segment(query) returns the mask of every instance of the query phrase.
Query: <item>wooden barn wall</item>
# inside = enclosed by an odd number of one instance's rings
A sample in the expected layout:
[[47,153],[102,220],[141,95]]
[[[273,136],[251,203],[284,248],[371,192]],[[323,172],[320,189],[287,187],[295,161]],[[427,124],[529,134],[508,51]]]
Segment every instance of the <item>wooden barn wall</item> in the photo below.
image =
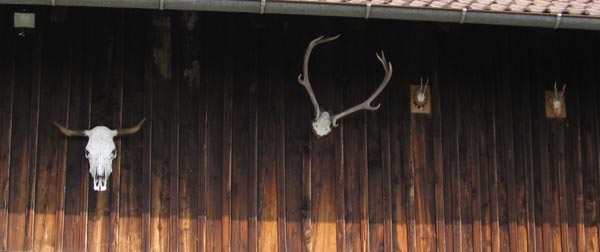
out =
[[[12,6],[0,6],[0,251],[296,251],[300,252],[413,251],[600,251],[600,101],[600,36],[597,32],[315,17],[74,8],[28,8],[38,12],[36,31],[21,38],[12,27]],[[312,107],[304,89],[296,81],[305,47],[313,37],[343,33],[339,40],[316,48],[311,63],[311,81],[322,107],[338,112],[363,100],[376,87],[383,73],[374,53],[382,49],[395,66],[391,83],[378,100],[382,105],[378,112],[361,112],[348,117],[326,138],[317,140],[311,131]],[[102,124],[113,128],[132,126],[144,117],[148,120],[139,134],[116,139],[119,150],[106,193],[93,191],[84,152],[85,138],[65,138],[52,125],[53,120],[79,130]],[[409,113],[409,85],[421,77],[431,79],[433,113],[425,116]],[[556,81],[567,84],[565,121],[545,118],[543,93]]]

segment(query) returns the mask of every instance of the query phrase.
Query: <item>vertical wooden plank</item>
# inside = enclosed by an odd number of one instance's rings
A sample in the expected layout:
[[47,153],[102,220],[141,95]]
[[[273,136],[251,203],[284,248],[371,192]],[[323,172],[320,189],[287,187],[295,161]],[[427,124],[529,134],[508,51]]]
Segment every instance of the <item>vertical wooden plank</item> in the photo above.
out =
[[[493,218],[494,225],[497,225],[497,245],[493,245],[493,249],[499,249],[499,251],[516,251],[515,235],[514,217],[513,201],[514,197],[514,166],[512,162],[512,120],[509,109],[511,105],[508,99],[510,96],[508,85],[508,73],[504,72],[498,72],[494,75],[495,81],[495,85],[492,92],[495,97],[494,121],[495,153],[495,166],[492,177],[494,185],[492,198],[496,199],[493,208],[494,214]],[[507,49],[504,45],[494,57],[496,67],[508,66]],[[503,45],[507,39],[508,34],[501,34],[499,38]]]
[[456,202],[454,200],[454,171],[457,165],[456,163],[457,159],[455,155],[457,151],[456,146],[456,138],[455,97],[454,85],[456,81],[453,72],[449,66],[454,65],[456,51],[456,46],[454,40],[449,35],[445,35],[440,38],[446,42],[440,47],[439,68],[439,82],[444,84],[440,84],[440,94],[439,98],[441,106],[445,112],[441,114],[442,126],[442,151],[444,154],[444,218],[446,222],[445,238],[446,242],[446,251],[455,251],[455,243],[460,241],[455,241],[454,228],[456,225],[460,225],[460,218],[455,218],[454,214]]
[[[369,241],[368,251],[384,251],[384,210],[383,187],[384,176],[382,154],[382,133],[381,128],[384,123],[381,111],[367,111],[367,129],[366,127],[367,140],[366,144],[368,179],[368,199]],[[370,94],[376,89],[380,82],[382,74],[381,65],[374,59],[373,51],[377,52],[375,38],[376,30],[369,30],[367,33],[367,43],[361,60],[365,60],[366,82],[366,94]],[[365,99],[363,94],[363,96],[354,101],[355,105]],[[379,98],[377,102],[386,100]]]
[[197,187],[200,186],[197,179],[202,168],[199,155],[203,142],[197,141],[200,137],[199,124],[203,114],[199,105],[204,98],[200,96],[202,84],[200,76],[204,73],[199,62],[201,42],[198,35],[200,30],[198,13],[190,12],[182,12],[178,20],[178,29],[181,33],[182,38],[179,42],[179,60],[182,64],[183,72],[180,89],[179,100],[180,113],[179,128],[179,172],[178,181],[179,193],[178,210],[179,214],[178,223],[178,249],[183,252],[198,251],[198,223],[196,219],[199,207]]
[[[565,188],[561,188],[564,198],[561,198],[563,211],[561,211],[561,219],[563,227],[560,234],[563,238],[563,247],[568,251],[575,251],[580,247],[582,252],[584,248],[583,219],[583,189],[579,190],[577,185],[581,180],[577,179],[581,174],[582,169],[581,165],[580,128],[580,89],[584,83],[581,78],[587,74],[579,68],[574,68],[568,62],[583,60],[570,54],[561,53],[559,60],[561,69],[569,69],[561,75],[560,81],[566,83],[571,83],[569,92],[564,94],[564,99],[568,98],[570,102],[566,102],[565,112],[573,112],[567,116],[563,133],[564,140],[563,153],[564,157],[563,166],[560,171],[561,177],[559,183]],[[575,31],[569,32],[559,39],[559,50],[568,47],[577,36]]]
[[496,68],[494,63],[495,59],[493,57],[489,57],[485,65],[487,66],[481,80],[484,84],[481,91],[482,96],[486,98],[482,100],[483,112],[479,116],[481,119],[479,141],[479,153],[480,175],[482,213],[483,239],[483,251],[499,251],[499,237],[497,217],[497,186],[496,181],[497,177],[496,168],[496,145],[495,130],[496,132],[495,122],[496,100],[494,94],[494,90],[495,82],[493,73]]
[[178,146],[178,102],[179,84],[175,77],[180,71],[173,73],[169,67],[175,69],[176,62],[171,63],[174,56],[172,46],[173,42],[171,35],[173,31],[170,17],[164,16],[155,21],[156,39],[157,43],[153,49],[155,67],[159,69],[162,81],[154,82],[155,91],[153,101],[154,113],[153,120],[153,141],[152,192],[152,209],[151,213],[153,237],[153,251],[177,251],[177,216],[178,188],[177,184],[178,170],[177,158]]
[[231,251],[249,251],[250,247],[249,240],[250,236],[249,229],[249,221],[250,217],[249,200],[250,194],[253,190],[250,186],[249,180],[251,164],[249,163],[250,159],[250,146],[252,133],[249,127],[251,117],[250,104],[250,96],[251,88],[256,86],[256,70],[257,36],[251,31],[252,27],[246,24],[239,24],[246,19],[241,19],[234,24],[241,27],[236,33],[237,35],[245,38],[246,42],[243,46],[237,44],[232,50],[232,55],[240,59],[235,61],[234,68],[234,77],[232,95],[233,103],[232,120],[232,174],[231,197]]
[[[550,171],[550,186],[549,191],[552,198],[552,208],[550,209],[553,220],[551,223],[552,231],[552,242],[554,250],[567,250],[567,246],[568,235],[567,224],[563,214],[566,210],[563,200],[567,198],[563,191],[565,187],[563,184],[564,164],[564,120],[548,120],[548,142],[547,146],[548,156],[548,167]],[[546,69],[554,69],[554,76],[544,76],[547,78],[558,79],[558,63],[555,58],[545,60]],[[554,50],[558,50],[558,45],[557,40],[553,40],[547,44],[547,48]],[[557,39],[556,35],[549,35],[551,39]],[[544,83],[552,83],[549,80]]]
[[[442,114],[446,109],[441,107],[441,97],[439,77],[439,64],[437,47],[434,50],[436,56],[433,63],[433,72],[431,78],[431,88],[430,101],[432,104],[432,134],[434,175],[435,211],[436,235],[437,238],[436,247],[437,252],[446,252],[446,231],[445,227],[446,223],[445,214],[444,186],[445,182],[444,165],[443,137],[442,132],[444,124],[442,121]],[[438,39],[434,39],[434,41],[438,41]]]
[[[182,45],[182,32],[176,24],[176,17],[170,17],[171,32],[166,37],[171,40],[171,48],[169,48],[171,55],[171,65],[172,77],[169,84],[169,92],[160,94],[170,96],[170,98],[165,105],[169,112],[168,128],[169,146],[169,158],[168,162],[169,168],[169,209],[168,214],[169,218],[168,245],[169,251],[174,252],[179,251],[179,203],[180,189],[179,185],[180,169],[179,165],[180,117],[180,90],[183,83],[184,73],[182,61],[181,62],[182,55],[180,50],[174,50],[172,45]],[[163,42],[166,51],[167,42]]]
[[[7,23],[1,23],[0,28],[0,36],[5,39],[0,40],[0,55],[3,55],[0,59],[0,114],[3,115],[0,119],[0,250],[8,250],[8,221],[9,213],[8,209],[9,191],[9,181],[11,162],[11,145],[13,132],[12,127],[14,92],[14,75],[15,71],[14,64],[15,41],[16,35],[11,33]],[[0,8],[0,16],[8,13],[7,8]]]
[[549,155],[553,170],[552,175],[554,175],[552,183],[554,191],[552,193],[554,198],[553,213],[555,220],[554,225],[554,243],[555,249],[559,249],[563,251],[568,251],[568,227],[566,203],[564,200],[566,200],[566,182],[564,176],[564,126],[562,122],[555,121],[557,122],[551,122],[550,129],[550,140],[548,145]]
[[[389,88],[387,90],[380,94],[378,99],[382,103],[384,103],[384,107],[380,109],[379,113],[381,113],[381,145],[382,171],[382,194],[383,216],[383,229],[384,233],[383,238],[383,252],[392,252],[393,247],[392,238],[392,209],[391,176],[391,157],[390,142],[391,130],[390,119],[391,109]],[[383,78],[383,74],[381,74],[379,78]]]
[[[84,150],[87,139],[79,138],[68,139],[65,196],[65,210],[64,233],[63,239],[64,247],[64,251],[86,251],[87,243],[87,230],[88,176],[89,163],[84,156]],[[66,127],[74,129],[88,129],[91,105],[91,77],[92,65],[88,62],[92,58],[83,56],[89,51],[90,43],[90,33],[85,30],[87,20],[89,12],[83,12],[72,16],[77,21],[70,38],[73,42],[73,61],[71,67],[71,82],[68,117]]]
[[544,70],[543,60],[545,59],[542,44],[543,38],[539,35],[536,39],[536,49],[535,53],[536,57],[534,75],[537,84],[534,93],[537,93],[536,106],[537,106],[536,115],[537,129],[534,133],[535,144],[538,147],[536,165],[540,167],[539,173],[541,177],[541,203],[542,213],[543,251],[553,251],[553,243],[552,224],[554,221],[550,206],[554,203],[550,190],[552,185],[551,178],[551,171],[548,158],[549,155],[547,147],[548,143],[548,129],[546,120],[544,115],[540,115],[544,112],[544,98],[540,97],[542,92],[546,89],[544,83],[548,81],[544,76]]
[[14,100],[20,104],[13,109],[11,146],[10,169],[8,216],[8,250],[33,250],[33,231],[36,169],[37,163],[37,157],[39,106],[41,63],[41,44],[43,40],[41,32],[29,36],[17,38],[15,51]]
[[259,188],[258,185],[258,92],[257,88],[260,81],[259,76],[258,66],[260,62],[260,50],[258,47],[259,39],[255,38],[253,41],[255,50],[252,51],[256,52],[251,56],[253,67],[248,69],[252,71],[253,80],[249,86],[248,98],[249,100],[249,115],[248,130],[249,136],[248,155],[249,157],[248,178],[248,252],[258,252],[258,237],[259,233],[258,224],[258,208],[259,204],[258,193]]
[[[411,152],[412,165],[414,169],[414,185],[416,232],[417,238],[416,245],[417,251],[431,251],[435,250],[436,242],[435,222],[434,171],[433,162],[429,162],[433,159],[432,126],[432,120],[430,115],[426,114],[411,114]],[[431,38],[422,32],[427,27],[418,25],[413,27],[413,40],[410,42],[415,44],[415,48],[423,48],[434,47],[431,45],[421,44],[421,40],[432,41]],[[428,63],[427,69],[419,64],[407,69],[417,72],[429,75],[430,71]],[[429,52],[421,52],[420,56],[418,50],[414,50],[410,55],[414,58],[413,62],[416,61],[426,53],[425,58],[433,58]],[[429,78],[432,76],[423,76]]]
[[[143,186],[143,168],[144,152],[147,148],[144,144],[144,138],[150,132],[145,128],[151,128],[151,123],[147,120],[141,132],[123,139],[120,150],[121,154],[120,180],[119,225],[118,241],[116,251],[143,251],[143,232],[142,221],[145,190]],[[143,118],[144,110],[145,92],[144,81],[143,48],[135,41],[143,35],[143,15],[139,12],[134,13],[128,13],[123,24],[124,32],[124,46],[123,80],[124,84],[123,93],[122,124],[126,127],[137,124]]]
[[[343,235],[345,236],[343,245],[338,243],[338,251],[342,248],[346,251],[363,251],[361,245],[362,241],[361,230],[361,190],[360,175],[363,170],[366,171],[366,161],[364,153],[366,153],[366,140],[363,133],[367,131],[365,127],[366,120],[365,113],[360,112],[344,119],[344,123],[340,126],[337,133],[341,136],[338,141],[342,141],[341,146],[336,146],[336,150],[341,152],[341,156],[342,171],[338,171],[338,176],[343,174],[343,182],[337,181],[343,185],[343,205],[345,209],[342,215],[337,211],[338,217],[345,216],[344,230]],[[338,54],[335,58],[340,69],[336,71],[344,74],[338,82],[336,90],[340,90],[344,93],[340,99],[336,99],[336,111],[343,111],[343,108],[354,106],[357,101],[364,98],[365,69],[367,62],[363,61],[363,54],[358,58],[351,54],[344,53],[355,48],[360,48],[364,47],[365,39],[360,36],[364,34],[364,26],[357,32],[347,32],[339,39],[343,39],[343,43],[338,42],[336,46]],[[336,160],[341,157],[336,156]]]
[[265,55],[260,60],[259,65],[264,66],[264,69],[260,69],[259,83],[257,87],[257,94],[258,98],[257,109],[258,126],[257,137],[258,147],[257,151],[258,187],[258,251],[276,251],[278,248],[278,232],[277,219],[278,207],[277,200],[278,196],[277,185],[277,142],[278,138],[277,111],[277,86],[280,85],[279,76],[281,70],[279,60],[280,49],[278,39],[273,39],[270,35],[280,33],[270,30],[261,34],[260,44],[265,46],[260,48],[261,52],[259,55]]
[[151,154],[152,158],[150,180],[151,184],[150,197],[150,251],[171,251],[169,239],[171,235],[176,239],[176,234],[172,234],[173,228],[170,223],[170,211],[173,206],[171,202],[176,199],[171,198],[171,175],[176,176],[171,169],[176,169],[176,165],[173,161],[177,146],[173,144],[172,140],[177,138],[176,129],[177,121],[173,120],[177,118],[176,103],[177,85],[173,80],[172,65],[172,42],[171,38],[172,30],[170,15],[162,14],[152,15],[152,21],[150,37],[152,60],[147,59],[146,65],[152,88],[152,127]]
[[[497,151],[497,163],[498,201],[498,219],[500,227],[500,246],[502,251],[518,251],[517,244],[516,199],[514,162],[512,113],[512,106],[510,86],[510,74],[507,70],[500,73],[496,74],[497,82],[496,93],[498,104],[495,112],[497,115],[496,125]],[[509,66],[509,59],[506,52],[509,49],[504,44],[497,59],[499,66]],[[501,34],[501,41],[507,41],[506,34]]]
[[451,66],[456,65],[459,53],[456,35],[453,34],[443,38],[447,42],[439,49],[444,53],[440,57],[440,82],[444,83],[440,89],[440,104],[447,111],[442,114],[442,120],[445,124],[442,130],[442,149],[444,153],[444,161],[443,165],[447,178],[444,185],[445,191],[444,197],[445,217],[447,221],[446,232],[446,245],[447,251],[460,251],[462,250],[460,202],[460,198],[455,197],[460,186],[460,181],[457,177],[459,165],[457,132],[459,124],[456,101],[456,95],[457,77]]
[[431,130],[431,119],[427,115],[413,114],[411,122],[412,129],[413,161],[415,181],[414,188],[416,216],[416,232],[418,237],[417,244],[417,251],[431,251],[435,250],[435,230],[433,225],[434,221],[434,198],[433,191],[431,186],[433,181],[434,175],[432,172],[432,164],[428,162],[431,158],[431,143],[427,140],[431,138],[430,134]]
[[[277,143],[276,147],[277,151],[277,220],[277,227],[278,231],[277,235],[278,245],[278,251],[287,251],[287,230],[286,226],[287,218],[286,204],[287,200],[286,195],[286,148],[285,130],[286,126],[285,101],[286,84],[288,84],[282,76],[285,72],[285,65],[283,59],[284,52],[287,48],[283,46],[284,40],[278,40],[278,45],[273,49],[279,51],[277,55],[281,56],[274,62],[281,67],[274,70],[279,74],[276,80],[277,86],[276,90],[277,114]],[[277,28],[282,29],[281,33],[281,37],[287,35],[283,25]]]
[[[527,52],[530,49],[521,47],[521,41],[510,41],[508,45],[509,50],[516,53],[511,56],[510,64],[503,66],[511,69],[510,79],[511,97],[513,120],[514,165],[515,179],[515,201],[516,243],[518,251],[536,251],[535,217],[534,202],[534,188],[532,154],[531,103],[530,105],[531,85],[528,81],[531,69],[529,69],[530,64]],[[524,33],[522,39],[527,40],[526,36]],[[513,67],[516,63],[518,67]]]
[[[310,134],[312,134],[309,122],[311,121],[312,108],[309,101],[302,95],[304,91],[303,87],[296,82],[284,83],[288,85],[285,89],[285,112],[288,116],[286,117],[285,154],[285,172],[286,190],[285,194],[286,202],[286,246],[289,251],[303,251],[303,215],[304,211],[303,190],[304,185],[303,174],[309,163],[304,162],[304,158],[307,153]],[[285,50],[284,63],[286,76],[295,76],[302,70],[298,68],[301,59],[305,48],[304,40],[300,32],[290,32],[285,42],[287,49]],[[290,30],[296,31],[297,27],[293,26]]]
[[[581,105],[581,129],[582,163],[583,195],[583,202],[584,206],[583,213],[583,224],[585,228],[585,251],[596,251],[600,250],[599,241],[599,223],[598,188],[600,186],[598,178],[599,174],[598,170],[599,164],[599,160],[598,151],[600,147],[598,140],[599,135],[598,128],[598,89],[595,85],[596,81],[600,79],[597,74],[594,76],[590,76],[590,80],[583,84],[581,89],[586,91],[580,93]],[[583,68],[587,73],[591,69],[593,64]],[[590,59],[591,62],[599,62],[592,60]]]
[[568,112],[572,112],[567,118],[567,126],[565,130],[565,177],[567,185],[566,191],[568,196],[567,203],[567,208],[569,220],[569,251],[585,251],[584,201],[583,188],[582,145],[583,141],[581,137],[582,122],[581,117],[581,105],[583,101],[581,92],[586,82],[579,78],[574,76],[585,76],[585,74],[575,70],[573,76],[569,76],[568,83],[578,83],[575,85],[570,85],[569,96],[565,96],[570,98],[566,104]]
[[[207,251],[207,232],[208,228],[207,223],[208,196],[207,192],[208,170],[208,128],[208,101],[210,78],[208,78],[209,74],[200,74],[199,78],[200,90],[200,100],[197,108],[199,112],[198,121],[198,135],[197,139],[198,149],[197,153],[198,157],[199,169],[197,178],[197,185],[195,188],[198,192],[197,197],[198,203],[197,218],[198,232],[197,247],[199,252],[203,252]],[[212,65],[207,57],[199,57],[198,62],[200,73],[204,73],[210,71],[208,66]],[[199,31],[203,31],[209,26],[206,15],[198,15]],[[200,55],[209,55],[210,48],[208,43],[202,43],[198,50]]]
[[[334,203],[335,181],[334,157],[333,152],[330,152],[334,146],[335,139],[337,135],[318,140],[312,142],[311,155],[312,166],[311,176],[312,209],[313,233],[313,247],[312,251],[318,252],[325,251],[337,251],[336,234],[336,226],[335,217],[336,215]],[[315,74],[315,80],[318,76],[323,77],[325,76]],[[331,92],[320,92],[327,94],[334,94]]]
[[[6,116],[0,117],[0,209],[0,250],[7,250],[8,236],[8,196],[10,164],[11,151],[12,123],[13,98],[14,80],[14,49],[15,45],[14,41],[14,37],[9,31],[7,22],[0,25],[0,35],[5,39],[0,41],[0,55],[4,55],[0,60],[0,113]],[[8,13],[7,8],[0,8],[0,14]]]
[[[474,221],[477,205],[477,200],[472,198],[478,197],[478,190],[477,185],[473,185],[473,173],[478,173],[478,160],[475,154],[478,150],[477,142],[475,137],[477,133],[477,127],[473,117],[474,111],[477,111],[474,95],[474,84],[468,73],[464,71],[458,71],[458,83],[456,101],[457,105],[458,121],[457,133],[458,143],[458,168],[456,178],[459,184],[456,197],[460,198],[459,208],[461,221],[461,239],[454,242],[460,242],[461,251],[481,251],[481,242],[477,239],[478,231],[480,231],[479,223]],[[461,59],[461,65],[469,65],[467,58]],[[472,45],[467,44],[460,48],[463,49]]]
[[[332,151],[334,155],[334,161],[335,177],[334,185],[335,195],[335,208],[336,238],[336,252],[344,252],[346,245],[345,211],[345,184],[344,161],[344,130],[345,128],[343,124],[339,128],[338,138],[337,136],[334,140],[334,145]],[[343,111],[343,95],[344,85],[348,85],[346,81],[342,79],[341,84],[338,80],[334,85],[335,90],[340,90],[342,95],[336,96],[332,108],[335,111]],[[336,60],[341,60],[348,62],[344,57],[346,54],[343,47],[339,45],[334,52]],[[336,64],[333,69],[334,72],[345,73],[350,71],[345,70],[343,64]]]
[[[566,142],[565,135],[567,127],[565,120],[562,120],[562,122],[557,129],[557,131],[552,133],[556,138],[553,144],[554,150],[554,155],[556,167],[556,171],[557,197],[559,213],[558,213],[557,217],[559,221],[560,243],[562,251],[570,251],[569,249],[571,242],[569,231],[569,213],[568,208],[572,206],[568,204],[569,197],[567,194],[567,182],[566,165],[565,144]],[[565,98],[570,96],[570,94],[565,94]],[[572,102],[576,102],[574,98]],[[571,125],[575,127],[577,125]]]
[[[153,53],[152,43],[146,43],[143,49],[143,68],[144,77],[143,98],[144,117],[148,121],[143,128],[143,146],[142,177],[143,196],[142,213],[142,241],[143,245],[142,250],[146,252],[152,251],[151,244],[151,224],[152,196],[150,192],[152,191],[152,177],[153,154],[152,148],[154,129],[153,121],[154,114],[153,99],[153,74],[152,63],[149,62],[153,60],[151,56]],[[153,20],[151,14],[147,14],[142,17],[144,24],[144,38],[148,41],[153,41]]]
[[[112,79],[113,75],[113,67],[115,56],[115,33],[113,19],[107,20],[102,12],[94,12],[93,16],[93,21],[88,24],[87,29],[96,30],[100,30],[103,32],[97,32],[91,35],[91,45],[94,51],[87,55],[91,57],[93,69],[90,74],[90,81],[92,82],[91,111],[91,128],[98,126],[103,125],[109,128],[118,128],[120,124],[121,118],[122,82],[116,82]],[[88,193],[89,197],[88,206],[87,251],[108,251],[110,244],[109,236],[111,203],[108,197],[114,193],[118,193],[119,183],[119,166],[120,154],[111,165],[114,173],[108,179],[108,184],[107,191],[101,192],[95,191],[92,187],[91,182],[88,186]]]
[[[224,75],[223,88],[223,124],[222,128],[223,132],[222,147],[222,171],[223,175],[222,188],[222,247],[221,251],[230,252],[232,247],[231,226],[231,207],[232,203],[231,199],[232,189],[232,124],[233,102],[232,98],[233,80],[233,75],[235,70],[230,67],[226,67],[221,71]],[[227,20],[226,23],[226,28],[228,32],[225,37],[227,42],[221,44],[221,46],[226,48],[226,51],[231,52],[232,48],[231,37],[230,37],[232,29],[231,20]],[[233,59],[232,53],[220,56],[224,58],[224,62],[231,62]]]
[[312,252],[313,237],[312,212],[312,157],[311,153],[312,147],[312,138],[309,138],[308,149],[307,147],[303,157],[302,185],[303,211],[302,228],[303,232],[302,245],[302,252]]
[[[600,207],[598,207],[598,202],[600,202],[600,172],[597,172],[593,178],[595,179],[595,190],[591,193],[595,193],[595,209],[589,209],[591,210],[595,210],[595,226],[596,230],[595,236],[591,236],[590,240],[596,241],[595,246],[596,248],[600,247],[600,234],[598,234],[600,231],[600,221],[597,220],[600,216]],[[597,113],[600,109],[600,103],[596,102],[595,111],[595,117],[593,116],[591,117],[593,123],[592,134],[595,134],[594,141],[595,139],[595,146],[596,148],[594,153],[596,157],[600,157],[600,118]],[[592,83],[600,82],[600,75],[597,73],[595,73],[592,78]],[[597,158],[595,163],[591,168],[595,171],[599,171],[598,167],[600,167],[600,162]],[[600,95],[599,89],[596,87],[595,97],[594,101],[596,101]],[[598,63],[599,62],[598,58],[594,57],[594,62]],[[596,35],[595,38],[600,40],[600,37]],[[594,112],[592,108],[589,112]],[[596,53],[599,50],[596,48]],[[589,73],[594,73],[593,70]],[[586,65],[589,67],[592,65]]]
[[[368,149],[367,145],[368,137],[367,130],[368,120],[365,114],[363,122],[357,131],[359,135],[359,139],[363,140],[363,148],[358,150],[361,157],[358,161],[363,161],[357,166],[359,177],[359,190],[360,198],[359,196],[360,208],[360,239],[361,251],[365,252],[370,251],[370,230],[369,226],[370,222],[369,213],[369,176]],[[365,80],[367,79],[365,74]]]
[[[413,72],[405,69],[412,63],[408,60],[403,60],[403,51],[394,54],[394,49],[386,53],[393,65],[395,71],[391,81],[385,92],[389,92],[389,99],[385,106],[389,106],[390,141],[391,191],[392,223],[392,251],[409,251],[409,242],[408,229],[409,223],[407,205],[409,196],[408,191],[407,171],[409,168],[409,152],[411,139],[409,134],[411,131],[411,118],[408,100],[410,99],[409,85],[411,77],[403,72]],[[355,100],[359,98],[355,96],[368,92],[361,86],[348,91],[349,95],[353,95]],[[361,136],[360,132],[364,130],[364,118],[360,118],[362,119],[355,127],[356,135]],[[391,43],[403,48],[406,47],[407,40],[399,39]],[[352,175],[358,177],[353,179],[359,181],[360,173],[356,172]],[[363,74],[356,82],[365,82]],[[363,156],[350,153],[348,155],[356,155],[358,159]],[[350,136],[349,139],[357,139],[357,136]],[[365,162],[356,162],[357,165]],[[364,152],[364,150],[358,150],[358,152]],[[370,62],[365,59],[365,63]],[[358,167],[358,169],[367,169]],[[364,71],[357,71],[360,73]]]
[[52,121],[60,121],[63,125],[68,114],[70,74],[69,69],[71,53],[69,49],[70,44],[66,40],[68,36],[65,32],[68,28],[60,24],[49,24],[43,29],[56,36],[50,36],[43,48],[52,48],[48,50],[43,50],[41,76],[44,81],[40,88],[40,104],[52,104],[52,106],[41,106],[40,111],[40,119],[38,151],[38,161],[36,185],[36,195],[34,225],[33,250],[38,251],[61,251],[62,235],[62,199],[64,184],[59,184],[64,182],[64,169],[66,162],[66,140],[62,134],[57,134],[56,128],[52,125]]
[[[224,61],[215,48],[221,46],[216,36],[207,38],[207,52],[206,57],[214,60],[206,61],[212,63],[206,65],[208,91],[207,92],[207,115],[206,162],[207,166],[206,177],[206,216],[207,220],[206,235],[206,251],[222,251],[222,231],[223,169],[222,159],[223,143],[223,70],[226,66]],[[219,30],[214,26],[209,26],[206,32],[213,33],[218,33]],[[223,20],[212,14],[209,20],[214,20],[214,22],[219,22]]]
[[[125,20],[124,12],[117,12],[117,17],[113,24],[114,34],[113,59],[111,63],[111,74],[108,81],[113,83],[115,93],[112,98],[113,106],[113,125],[120,128],[131,127],[137,124],[137,122],[123,126],[123,122],[125,73],[125,50],[124,31]],[[116,139],[115,142],[117,150],[117,157],[113,163],[113,171],[110,177],[110,188],[109,201],[110,210],[108,233],[109,251],[119,251],[119,237],[121,183],[121,168],[123,156],[118,154],[130,155],[122,152],[122,139]]]

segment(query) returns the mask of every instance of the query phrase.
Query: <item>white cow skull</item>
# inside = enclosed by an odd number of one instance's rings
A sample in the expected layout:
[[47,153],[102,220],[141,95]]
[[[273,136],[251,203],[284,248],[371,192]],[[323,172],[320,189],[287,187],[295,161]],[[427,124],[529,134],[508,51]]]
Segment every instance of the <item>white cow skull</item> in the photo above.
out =
[[85,151],[85,156],[89,161],[90,166],[89,171],[94,180],[93,185],[94,190],[99,191],[105,191],[107,187],[107,180],[112,172],[112,162],[117,153],[116,146],[113,140],[114,137],[133,134],[139,131],[146,119],[142,119],[135,127],[127,129],[122,129],[112,130],[104,126],[97,126],[90,130],[71,130],[55,122],[54,123],[63,134],[69,137],[88,137],[88,142]]

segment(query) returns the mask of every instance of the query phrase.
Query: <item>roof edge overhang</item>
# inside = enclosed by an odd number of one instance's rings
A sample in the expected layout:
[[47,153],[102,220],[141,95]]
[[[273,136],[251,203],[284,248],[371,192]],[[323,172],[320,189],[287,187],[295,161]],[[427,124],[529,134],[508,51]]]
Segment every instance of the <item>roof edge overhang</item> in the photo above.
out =
[[263,0],[259,1],[253,0],[0,0],[0,4],[67,6],[129,8],[172,10],[187,10],[252,13],[327,16],[384,19],[445,22],[515,26],[570,29],[600,30],[600,18],[557,14],[545,14],[511,13],[469,10],[465,9],[461,10],[438,9],[432,8],[416,8],[396,6],[337,3],[279,0]]

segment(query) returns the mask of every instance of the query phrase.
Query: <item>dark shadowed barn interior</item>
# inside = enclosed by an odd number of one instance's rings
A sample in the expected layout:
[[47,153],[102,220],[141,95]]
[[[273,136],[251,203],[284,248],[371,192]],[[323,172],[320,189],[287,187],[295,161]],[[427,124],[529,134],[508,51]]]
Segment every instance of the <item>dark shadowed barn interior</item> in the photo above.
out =
[[[23,37],[12,26],[12,13],[22,7],[0,5],[0,251],[311,251],[315,252],[386,251],[600,251],[600,32],[363,19],[198,12],[49,7],[26,7],[37,14],[37,29]],[[382,49],[394,66],[392,81],[377,100],[382,108],[374,112],[360,112],[345,118],[329,136],[318,140],[311,131],[312,106],[304,89],[297,82],[306,45],[313,37],[342,33],[338,40],[316,48],[311,59],[311,80],[321,106],[338,111],[363,101],[377,86],[384,73],[374,54]],[[79,130],[102,124],[114,128],[134,126],[142,117],[148,120],[139,134],[117,139],[118,153],[106,193],[93,191],[84,154],[85,139],[63,137],[51,123],[55,121]],[[409,84],[418,82],[420,77],[431,79],[432,114],[410,114]],[[544,90],[551,90],[554,82],[567,83],[565,96],[567,119],[547,119],[545,113]]]

